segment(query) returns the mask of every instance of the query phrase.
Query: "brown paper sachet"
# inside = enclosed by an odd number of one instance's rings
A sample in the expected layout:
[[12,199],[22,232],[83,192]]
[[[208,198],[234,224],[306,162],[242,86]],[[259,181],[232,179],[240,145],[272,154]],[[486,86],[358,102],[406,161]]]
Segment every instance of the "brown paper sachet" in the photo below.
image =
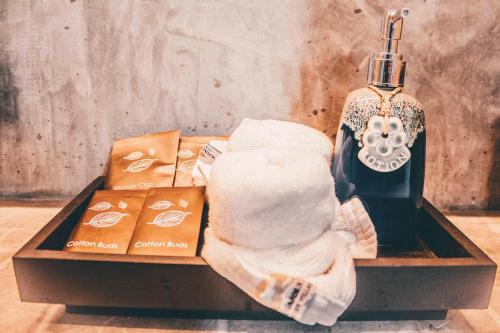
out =
[[178,188],[154,188],[150,189],[139,218],[127,253],[138,255],[183,256],[195,256],[199,237],[202,214],[204,203],[204,197],[205,187],[180,187]]
[[147,194],[147,190],[129,191],[117,191],[106,190],[95,192],[87,208],[66,244],[63,250],[73,252],[104,253],[125,254],[134,231],[136,223],[140,213]]
[[211,141],[216,140],[228,140],[228,136],[202,136],[186,137],[182,136],[180,140],[176,170],[174,187],[197,186],[192,172],[201,149]]
[[122,139],[114,142],[112,149],[107,171],[105,187],[108,189],[119,190],[139,190],[148,189],[152,187],[169,187],[173,185],[180,134],[180,130],[173,130],[175,131],[163,132]]

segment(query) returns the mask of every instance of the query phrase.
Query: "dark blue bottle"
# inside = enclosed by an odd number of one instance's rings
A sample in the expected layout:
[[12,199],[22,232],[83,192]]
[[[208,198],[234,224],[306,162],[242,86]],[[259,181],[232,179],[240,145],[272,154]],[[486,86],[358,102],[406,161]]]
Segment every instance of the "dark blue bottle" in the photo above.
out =
[[425,143],[426,139],[424,114],[421,104],[414,98],[401,92],[404,82],[406,63],[397,51],[398,42],[401,37],[403,18],[409,14],[408,10],[386,10],[382,21],[381,42],[382,52],[376,53],[370,60],[368,76],[368,87],[356,90],[350,93],[346,100],[337,137],[332,172],[335,179],[337,195],[342,203],[355,195],[360,197],[365,204],[374,223],[380,245],[407,249],[415,246],[418,215],[421,207],[425,170]]
[[408,249],[415,246],[418,215],[422,202],[422,197],[425,169],[425,132],[420,133],[411,149],[411,159],[400,168],[392,172],[382,173],[371,169],[359,161],[358,155],[360,148],[352,130],[345,125],[338,131],[333,168],[336,190],[339,200],[343,202],[354,196],[360,197],[365,204],[376,229],[379,245],[384,246],[393,246],[404,249]]

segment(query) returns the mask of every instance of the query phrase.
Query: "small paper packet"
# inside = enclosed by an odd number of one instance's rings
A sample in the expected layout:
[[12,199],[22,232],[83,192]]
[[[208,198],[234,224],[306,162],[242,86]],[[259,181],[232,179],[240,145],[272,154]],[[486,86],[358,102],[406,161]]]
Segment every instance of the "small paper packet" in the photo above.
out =
[[202,149],[211,141],[216,140],[226,140],[228,137],[216,136],[198,136],[194,137],[181,137],[177,157],[178,157],[177,162],[174,186],[175,187],[197,186],[195,175],[196,162]]
[[227,147],[228,143],[227,140],[212,140],[200,150],[199,156],[196,162],[195,167],[193,171],[193,176],[196,186],[207,186],[210,180],[210,176],[211,170],[212,165],[218,157],[227,151]]
[[180,187],[176,188],[153,188],[149,190],[135,230],[127,254],[144,255],[181,256],[195,256],[197,248],[204,202],[205,187]]
[[134,137],[127,138],[114,142],[111,153],[107,171],[105,187],[108,189],[119,190],[141,190],[148,189],[152,187],[168,187],[173,185],[176,166],[178,145],[179,145],[180,131],[175,129],[174,131],[163,132]]
[[125,254],[126,252],[147,193],[147,191],[116,191],[106,190],[95,192],[87,208],[66,244],[63,250],[73,252],[106,253]]

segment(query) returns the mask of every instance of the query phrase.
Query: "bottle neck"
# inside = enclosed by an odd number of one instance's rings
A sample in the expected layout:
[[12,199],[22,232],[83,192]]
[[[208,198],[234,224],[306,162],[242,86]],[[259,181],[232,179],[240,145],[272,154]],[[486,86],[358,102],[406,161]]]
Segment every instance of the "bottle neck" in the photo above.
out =
[[[373,86],[380,90],[385,91],[389,91],[387,92],[395,90],[395,89],[399,87],[393,87],[381,86],[373,84],[371,85]],[[401,86],[400,88],[402,88]]]

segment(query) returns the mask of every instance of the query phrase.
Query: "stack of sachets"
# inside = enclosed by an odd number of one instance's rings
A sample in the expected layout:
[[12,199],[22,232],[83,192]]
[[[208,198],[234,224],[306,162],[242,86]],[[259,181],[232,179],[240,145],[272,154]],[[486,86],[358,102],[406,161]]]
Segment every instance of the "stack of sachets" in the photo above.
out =
[[201,173],[197,171],[196,162],[200,151],[209,141],[224,139],[220,137],[180,137],[180,130],[169,131],[124,139],[114,142],[106,172],[105,190],[95,192],[86,210],[66,243],[64,250],[74,252],[184,256],[196,256],[202,212],[204,207],[205,186],[196,186],[207,183]]
[[171,188],[160,187],[142,191],[96,191],[87,209],[66,244],[65,250],[73,252],[162,255],[173,256],[195,256],[198,242],[201,219],[204,203],[205,187],[189,187]]

